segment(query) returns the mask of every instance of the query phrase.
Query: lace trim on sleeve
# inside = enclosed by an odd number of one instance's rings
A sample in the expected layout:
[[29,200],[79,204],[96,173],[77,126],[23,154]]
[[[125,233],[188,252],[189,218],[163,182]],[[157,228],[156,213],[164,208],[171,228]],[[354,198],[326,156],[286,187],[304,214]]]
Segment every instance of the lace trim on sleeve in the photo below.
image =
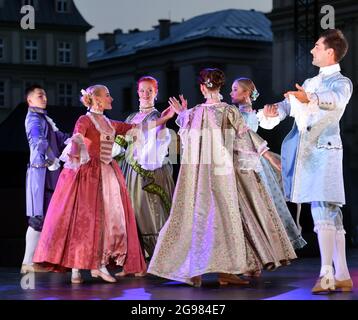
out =
[[[75,170],[77,169],[82,165],[88,162],[90,159],[87,148],[84,142],[84,138],[82,134],[78,133],[76,133],[70,138],[65,141],[66,146],[61,155],[59,159],[65,163],[64,166],[66,168]],[[77,143],[79,150],[79,161],[74,163],[68,155],[71,151],[72,147],[72,143]]]

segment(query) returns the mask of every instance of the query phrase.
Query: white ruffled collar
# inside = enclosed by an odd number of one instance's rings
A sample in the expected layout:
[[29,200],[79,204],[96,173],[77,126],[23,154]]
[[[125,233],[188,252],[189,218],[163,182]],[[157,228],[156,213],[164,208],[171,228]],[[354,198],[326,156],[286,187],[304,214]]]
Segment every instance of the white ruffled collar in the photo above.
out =
[[45,117],[47,121],[52,128],[53,131],[55,132],[59,131],[59,130],[56,125],[54,121],[53,122],[52,118],[48,117],[45,113]]
[[93,110],[95,109],[90,109],[89,112],[91,113],[103,115],[103,111]]
[[[97,121],[94,116],[91,112],[87,112],[86,114],[90,119],[95,126],[95,127],[101,134],[110,134],[100,127],[100,125]],[[115,130],[112,125],[110,121],[106,116],[102,115],[102,116],[108,124],[112,132],[110,133],[111,135],[115,135]]]
[[28,109],[29,111],[42,114],[47,114],[47,110],[45,109],[33,106],[29,106]]
[[48,115],[47,117],[47,110],[41,108],[35,107],[29,107],[29,110],[32,112],[39,113],[44,115],[48,123],[52,128],[53,131],[55,132],[59,131],[59,130],[56,125],[52,118],[51,119]]

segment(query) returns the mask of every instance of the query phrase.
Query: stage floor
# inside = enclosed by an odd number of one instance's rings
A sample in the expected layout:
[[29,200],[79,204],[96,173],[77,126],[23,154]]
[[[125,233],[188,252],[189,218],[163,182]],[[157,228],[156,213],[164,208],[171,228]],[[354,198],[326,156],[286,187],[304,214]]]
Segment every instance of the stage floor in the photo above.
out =
[[106,283],[100,280],[91,278],[89,272],[83,272],[85,283],[73,286],[70,282],[70,273],[65,274],[55,273],[38,273],[22,278],[18,269],[0,268],[0,300],[7,300],[358,300],[358,249],[351,249],[348,253],[348,261],[353,281],[357,287],[352,293],[332,293],[328,295],[312,295],[310,291],[315,282],[320,265],[319,258],[299,258],[289,266],[280,268],[273,272],[264,272],[261,278],[254,280],[249,286],[219,286],[214,275],[206,275],[203,279],[203,284],[201,288],[194,288],[174,281],[170,281],[149,275],[143,278],[134,278],[130,277],[122,278],[115,284]]

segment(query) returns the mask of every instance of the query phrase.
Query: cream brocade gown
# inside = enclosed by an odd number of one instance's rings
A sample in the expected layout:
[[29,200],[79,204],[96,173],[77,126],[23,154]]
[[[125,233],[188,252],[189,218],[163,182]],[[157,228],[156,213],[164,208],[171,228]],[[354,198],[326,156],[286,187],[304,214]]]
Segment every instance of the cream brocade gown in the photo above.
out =
[[190,278],[202,274],[218,272],[236,274],[259,270],[265,268],[272,269],[283,264],[288,264],[296,255],[282,223],[255,169],[259,170],[260,164],[259,157],[262,152],[267,149],[265,141],[247,127],[242,116],[235,106],[224,103],[212,105],[199,105],[180,114],[177,121],[183,146],[181,166],[174,194],[170,216],[160,233],[153,257],[148,268],[149,273],[162,277],[192,284]]

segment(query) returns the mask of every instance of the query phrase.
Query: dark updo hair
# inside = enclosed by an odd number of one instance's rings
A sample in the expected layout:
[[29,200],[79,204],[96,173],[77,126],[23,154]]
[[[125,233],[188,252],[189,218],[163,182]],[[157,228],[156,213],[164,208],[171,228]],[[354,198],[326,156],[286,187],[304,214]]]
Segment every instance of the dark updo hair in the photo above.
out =
[[199,83],[204,85],[210,90],[215,90],[219,89],[224,85],[225,81],[225,77],[224,73],[220,69],[214,68],[206,68],[202,70],[201,69],[200,74],[198,79]]

